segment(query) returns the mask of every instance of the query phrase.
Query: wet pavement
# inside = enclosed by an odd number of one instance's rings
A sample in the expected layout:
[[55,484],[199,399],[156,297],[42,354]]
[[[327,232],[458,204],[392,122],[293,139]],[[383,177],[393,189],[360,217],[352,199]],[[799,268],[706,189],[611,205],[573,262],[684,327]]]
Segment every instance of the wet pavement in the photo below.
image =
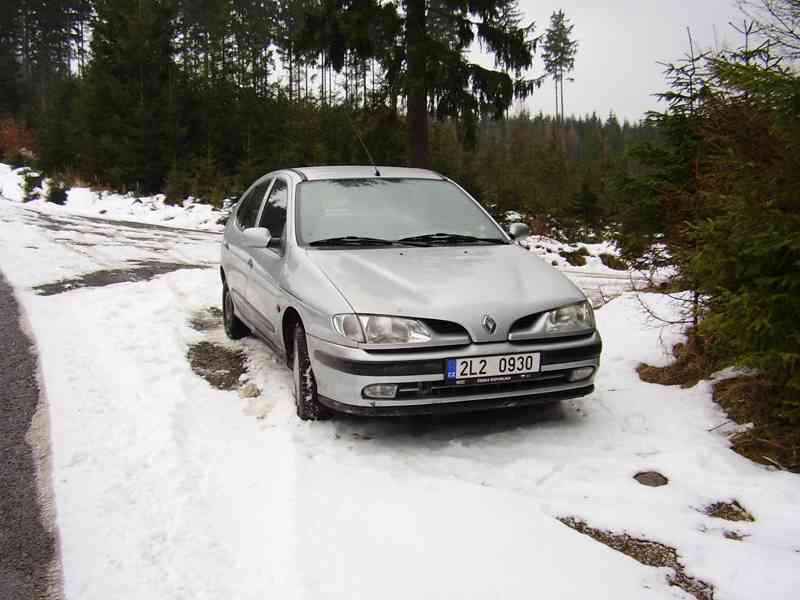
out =
[[49,433],[47,409],[37,381],[37,361],[31,341],[20,326],[20,310],[10,286],[0,274],[0,329],[3,339],[0,352],[0,598],[7,600],[31,600],[56,599],[62,597],[61,571],[58,552],[49,464]]
[[93,272],[74,278],[64,279],[57,282],[40,285],[33,288],[37,294],[45,296],[53,295],[76,289],[90,287],[101,287],[118,283],[147,281],[158,275],[182,269],[189,269],[206,268],[208,265],[199,265],[149,260],[145,261],[130,261],[130,268],[106,269]]

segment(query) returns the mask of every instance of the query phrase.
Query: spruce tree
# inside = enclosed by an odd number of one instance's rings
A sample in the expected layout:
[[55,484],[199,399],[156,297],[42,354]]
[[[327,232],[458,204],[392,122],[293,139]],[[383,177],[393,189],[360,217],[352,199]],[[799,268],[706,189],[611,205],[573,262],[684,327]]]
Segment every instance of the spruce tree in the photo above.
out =
[[[348,49],[360,60],[377,59],[384,67],[388,86],[402,91],[406,98],[407,120],[407,161],[410,166],[427,167],[429,160],[428,135],[429,110],[441,118],[452,116],[473,128],[482,114],[502,117],[515,98],[526,98],[540,82],[524,77],[524,71],[532,65],[535,42],[531,39],[532,25],[523,27],[516,0],[404,0],[399,7],[374,0],[325,1],[305,19],[306,27],[302,36],[303,44],[316,44],[331,59],[334,69],[341,71]],[[495,69],[486,68],[467,60],[466,52],[475,40],[495,58]],[[322,39],[319,34],[321,27],[328,33]],[[371,24],[365,29],[356,25],[363,22]],[[339,10],[328,10],[333,3]]]
[[167,116],[170,106],[174,5],[170,0],[98,0],[92,38],[92,61],[84,83],[84,116],[88,136],[84,150],[85,169],[110,185],[143,192],[159,191],[168,167],[167,152],[169,145]]
[[[545,35],[543,46],[543,57],[546,71],[552,76],[556,92],[556,118],[563,128],[564,114],[564,77],[574,70],[575,56],[577,52],[577,42],[570,37],[575,26],[568,21],[563,10],[554,12],[551,16],[550,25]],[[560,120],[559,117],[559,97],[560,99]]]

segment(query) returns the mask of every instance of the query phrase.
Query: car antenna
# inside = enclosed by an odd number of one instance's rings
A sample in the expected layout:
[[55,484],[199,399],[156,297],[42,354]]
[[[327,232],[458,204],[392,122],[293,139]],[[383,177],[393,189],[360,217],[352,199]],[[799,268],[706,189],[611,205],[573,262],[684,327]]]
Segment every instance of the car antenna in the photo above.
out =
[[367,147],[354,124],[351,118],[350,121],[351,125],[356,136],[367,156],[375,172],[375,176],[381,177],[381,174],[374,162],[374,161]]

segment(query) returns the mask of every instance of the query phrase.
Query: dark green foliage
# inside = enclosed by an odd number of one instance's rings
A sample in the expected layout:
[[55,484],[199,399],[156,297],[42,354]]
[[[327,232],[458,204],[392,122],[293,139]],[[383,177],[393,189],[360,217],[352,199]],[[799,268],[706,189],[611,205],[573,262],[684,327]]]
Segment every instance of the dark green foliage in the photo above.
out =
[[[378,164],[408,164],[408,118],[399,103],[414,85],[408,69],[407,17],[397,5],[364,0],[341,2],[222,0],[182,3],[177,0],[76,0],[67,2],[64,20],[48,11],[54,49],[69,38],[72,70],[55,67],[48,79],[47,103],[33,102],[35,113],[16,105],[18,124],[29,114],[35,124],[37,164],[45,173],[122,191],[165,192],[169,202],[181,202],[188,196],[217,204],[242,192],[258,175],[287,165],[367,163],[358,134]],[[419,42],[424,50],[426,104],[433,118],[426,126],[431,166],[462,183],[498,215],[513,208],[544,224],[554,212],[565,231],[587,231],[613,212],[619,196],[604,183],[608,175],[627,168],[621,152],[633,140],[650,139],[652,131],[595,116],[563,120],[561,143],[554,142],[556,124],[548,117],[523,114],[500,121],[510,98],[527,94],[533,87],[513,66],[528,65],[534,47],[513,0],[465,3],[460,0],[426,0],[425,28]],[[469,64],[459,50],[481,39],[500,61],[496,71]],[[19,81],[19,94],[33,91],[24,85],[24,54],[9,49],[10,66],[4,71],[0,44],[0,74]],[[31,16],[21,9],[10,21],[18,34],[21,16]],[[25,10],[38,11],[39,1],[24,3]],[[91,60],[87,60],[88,40],[92,43]]]
[[[671,103],[669,111],[654,117],[662,128],[663,144],[641,147],[636,154],[645,167],[639,176],[621,178],[621,184],[635,200],[623,211],[620,242],[627,256],[651,265],[668,264],[675,268],[680,288],[692,290],[694,301],[687,307],[718,364],[736,364],[757,369],[774,388],[768,396],[776,412],[795,423],[800,422],[800,180],[800,76],[782,67],[767,44],[756,49],[699,57],[670,68],[672,91],[665,96]],[[651,241],[662,241],[665,252],[654,254],[644,247]]]
[[612,254],[604,253],[600,253],[599,257],[603,265],[609,268],[616,270],[627,271],[629,266],[625,261]]
[[43,176],[37,172],[29,169],[26,169],[22,175],[23,179],[23,201],[27,202],[34,200],[39,199],[43,180]]
[[[535,42],[530,36],[532,26],[522,26],[516,0],[485,0],[477,3],[460,0],[406,0],[398,5],[368,0],[342,2],[327,0],[317,5],[304,5],[300,18],[293,20],[298,26],[295,38],[298,48],[310,54],[322,53],[335,71],[340,73],[351,58],[356,61],[377,60],[384,68],[386,85],[392,93],[402,92],[407,98],[408,165],[413,166],[429,166],[428,114],[431,107],[438,118],[452,117],[473,125],[482,114],[501,118],[514,99],[528,97],[541,80],[526,79],[523,72],[532,65]],[[495,57],[496,69],[490,69],[467,61],[467,50],[476,40]]]
[[800,78],[790,71],[719,59],[710,64],[711,74],[719,89],[709,97],[704,106],[708,127],[704,132],[713,161],[713,179],[704,176],[703,188],[715,217],[696,223],[690,233],[699,250],[688,266],[700,283],[699,292],[709,295],[708,317],[703,328],[721,340],[726,351],[740,363],[760,370],[779,386],[787,386],[793,400],[793,409],[800,419],[800,325],[797,320],[800,309],[800,145]]
[[585,266],[586,264],[586,256],[589,256],[589,252],[586,248],[581,246],[576,250],[573,251],[561,250],[560,255],[565,258],[570,265],[578,267]]
[[601,215],[600,199],[598,195],[592,188],[590,174],[587,173],[582,184],[579,192],[575,194],[574,201],[574,208],[575,216],[579,219],[587,232],[597,229],[600,223]]
[[48,202],[60,205],[66,204],[67,198],[67,189],[65,183],[59,179],[54,180],[49,180],[47,192],[45,199]]
[[118,188],[147,192],[157,191],[161,188],[167,169],[170,145],[168,121],[174,78],[172,56],[174,6],[170,0],[96,0],[95,7],[97,12],[92,35],[92,59],[83,89],[85,106],[84,131],[93,141],[84,148],[83,164],[86,171],[104,175],[108,184]]
[[42,114],[39,127],[38,152],[39,166],[47,173],[76,172],[80,166],[78,153],[82,133],[80,129],[81,117],[78,104],[78,96],[80,92],[80,82],[72,77],[67,77],[54,84],[48,107]]

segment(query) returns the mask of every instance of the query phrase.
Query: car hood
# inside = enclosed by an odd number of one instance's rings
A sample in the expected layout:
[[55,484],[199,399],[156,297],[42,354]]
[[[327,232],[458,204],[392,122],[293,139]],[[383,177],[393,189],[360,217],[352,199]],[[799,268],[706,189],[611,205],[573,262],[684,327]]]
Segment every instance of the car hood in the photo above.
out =
[[[476,342],[498,341],[506,338],[511,326],[518,318],[584,300],[585,296],[570,280],[530,252],[515,244],[485,246],[405,247],[329,250],[309,250],[308,255],[338,289],[356,313],[393,315],[449,321],[461,324]],[[484,314],[490,315],[498,325],[493,335],[480,326]]]

